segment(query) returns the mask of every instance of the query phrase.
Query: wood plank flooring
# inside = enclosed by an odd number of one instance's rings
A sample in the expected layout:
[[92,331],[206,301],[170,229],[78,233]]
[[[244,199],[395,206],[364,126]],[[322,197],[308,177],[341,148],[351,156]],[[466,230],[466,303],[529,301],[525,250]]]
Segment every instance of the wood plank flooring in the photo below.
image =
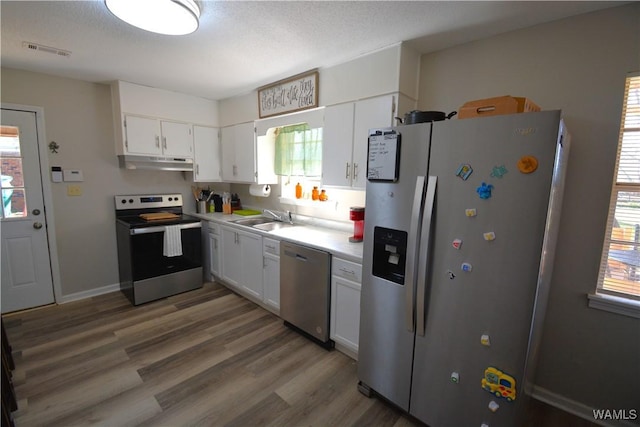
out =
[[337,351],[327,351],[286,327],[278,317],[215,283],[207,283],[202,289],[135,307],[119,292],[79,301],[5,316],[4,320],[16,364],[14,379],[19,408],[13,415],[17,426],[74,426],[78,425],[143,426],[223,425],[232,426],[357,425],[410,426],[419,424],[377,399],[368,399],[357,391],[356,362]]
[[[13,379],[18,400],[18,410],[14,414],[16,426],[200,426],[420,426],[418,422],[376,398],[368,399],[357,391],[356,362],[337,351],[327,351],[286,327],[278,317],[215,283],[208,283],[201,289],[135,307],[119,292],[61,305],[13,314],[3,318],[16,363]],[[587,426],[591,424],[562,414],[562,424],[555,424],[552,410],[539,402],[531,425]]]

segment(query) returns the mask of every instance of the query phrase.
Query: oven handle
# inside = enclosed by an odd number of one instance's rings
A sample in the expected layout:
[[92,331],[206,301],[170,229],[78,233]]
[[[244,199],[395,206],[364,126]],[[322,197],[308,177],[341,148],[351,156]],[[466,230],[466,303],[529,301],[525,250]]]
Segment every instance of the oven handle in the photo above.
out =
[[[166,227],[167,226],[157,226],[155,227],[135,228],[130,230],[130,235],[136,235],[152,233],[164,232]],[[195,223],[182,224],[179,226],[181,230],[182,229],[201,228],[201,222],[193,222]]]

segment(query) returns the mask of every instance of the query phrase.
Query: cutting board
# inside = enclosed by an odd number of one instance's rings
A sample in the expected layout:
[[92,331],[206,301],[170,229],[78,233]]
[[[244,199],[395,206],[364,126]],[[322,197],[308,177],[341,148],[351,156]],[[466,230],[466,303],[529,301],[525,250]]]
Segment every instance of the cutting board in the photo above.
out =
[[159,212],[155,213],[148,213],[140,214],[139,216],[143,219],[147,221],[162,220],[175,219],[179,218],[179,216],[173,213],[165,212]]
[[261,211],[248,209],[244,209],[240,210],[235,210],[234,209],[233,214],[237,214],[243,216],[258,215],[262,213]]

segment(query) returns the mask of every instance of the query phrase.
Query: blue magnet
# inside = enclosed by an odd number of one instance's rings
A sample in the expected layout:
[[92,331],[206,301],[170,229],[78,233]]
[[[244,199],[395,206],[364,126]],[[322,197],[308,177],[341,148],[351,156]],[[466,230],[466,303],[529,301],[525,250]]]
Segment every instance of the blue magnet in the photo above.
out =
[[508,171],[504,165],[500,165],[502,166],[495,166],[492,171],[491,173],[491,177],[498,178],[502,178],[502,176],[508,172]]
[[471,272],[472,270],[472,265],[469,263],[467,262],[463,262],[461,266],[461,270],[462,270],[466,272]]
[[476,189],[476,191],[481,199],[487,199],[491,197],[491,192],[493,188],[493,185],[482,182],[480,186]]
[[463,180],[467,180],[473,171],[473,170],[469,164],[461,164],[457,170],[455,175],[459,177]]

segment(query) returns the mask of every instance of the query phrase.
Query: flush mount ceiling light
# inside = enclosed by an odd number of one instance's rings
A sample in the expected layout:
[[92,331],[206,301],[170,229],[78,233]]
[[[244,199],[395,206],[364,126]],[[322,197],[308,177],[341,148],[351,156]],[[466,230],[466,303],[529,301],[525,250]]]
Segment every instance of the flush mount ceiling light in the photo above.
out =
[[132,25],[147,31],[169,35],[183,35],[193,33],[199,26],[200,9],[194,0],[105,0],[106,7],[116,16],[122,20]]

